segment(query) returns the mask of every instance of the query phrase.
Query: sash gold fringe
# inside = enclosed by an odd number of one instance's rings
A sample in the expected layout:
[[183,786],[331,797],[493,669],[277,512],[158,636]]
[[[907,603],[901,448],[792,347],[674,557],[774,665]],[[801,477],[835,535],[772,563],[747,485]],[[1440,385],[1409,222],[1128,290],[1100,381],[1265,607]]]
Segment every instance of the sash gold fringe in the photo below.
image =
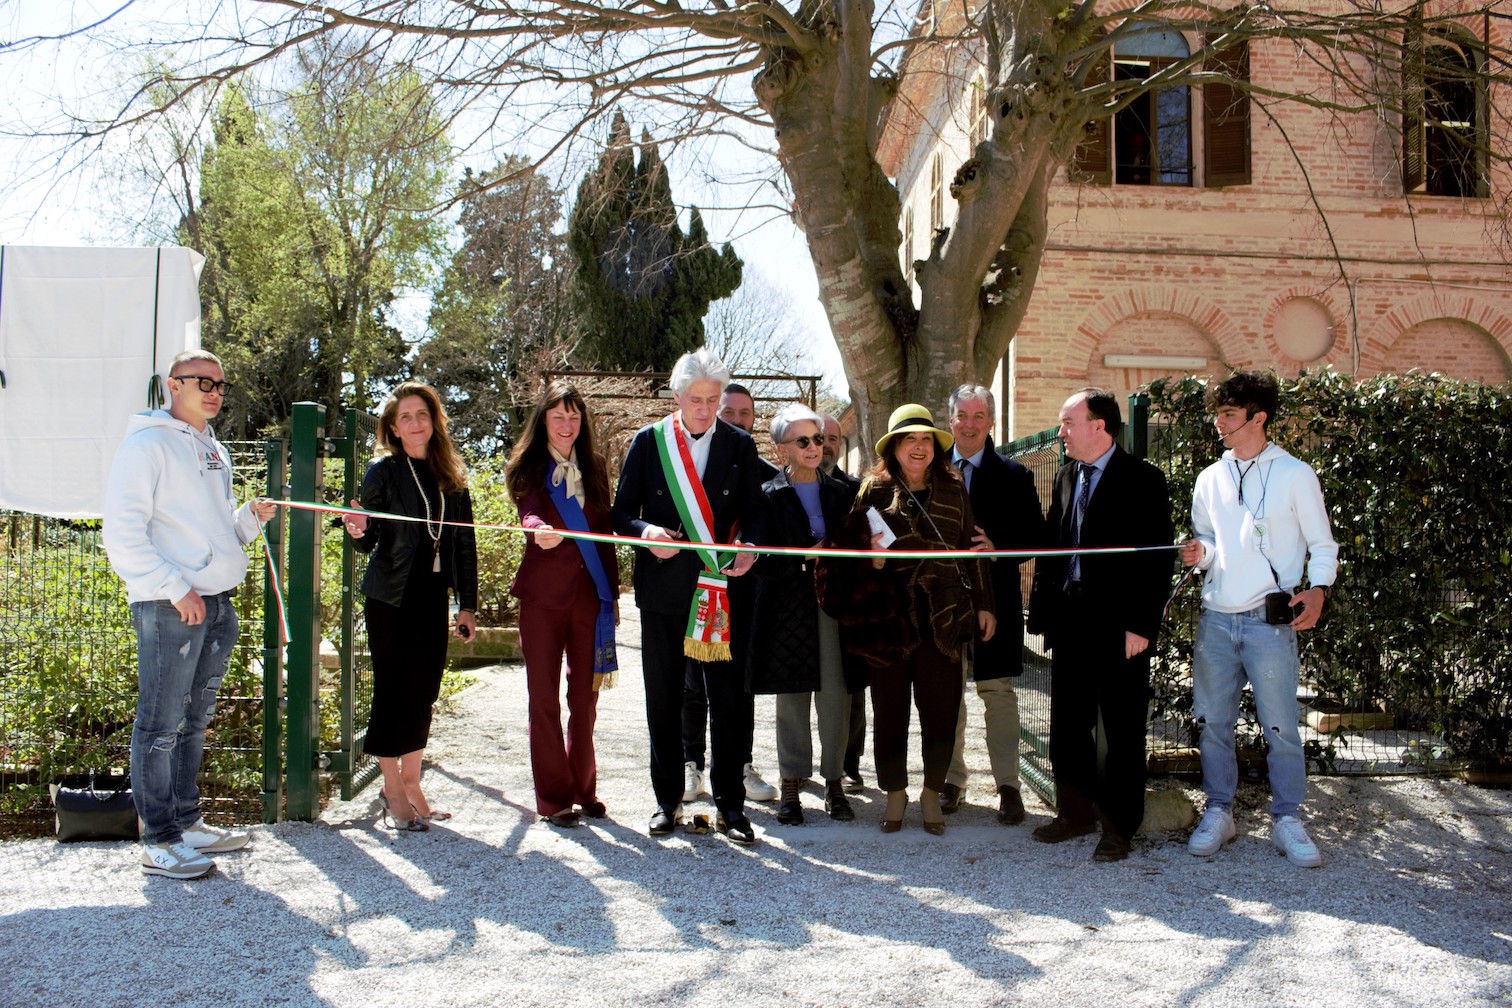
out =
[[705,642],[690,638],[684,638],[684,650],[685,656],[701,661],[711,662],[716,661],[729,661],[732,657],[731,648],[729,642]]
[[613,671],[606,673],[594,673],[593,691],[597,692],[603,689],[608,689],[612,688],[618,684],[618,678],[617,671]]

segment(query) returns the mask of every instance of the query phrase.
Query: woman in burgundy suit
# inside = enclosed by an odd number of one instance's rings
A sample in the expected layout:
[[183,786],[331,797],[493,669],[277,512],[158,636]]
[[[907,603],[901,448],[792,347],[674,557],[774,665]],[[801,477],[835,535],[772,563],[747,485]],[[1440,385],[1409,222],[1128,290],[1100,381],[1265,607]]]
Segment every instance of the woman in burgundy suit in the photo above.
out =
[[[607,811],[596,795],[596,763],[593,740],[598,689],[613,685],[619,580],[613,546],[564,536],[558,530],[611,533],[608,470],[598,448],[586,400],[572,384],[554,380],[540,396],[508,464],[506,482],[524,528],[531,529],[511,593],[520,600],[519,625],[529,693],[529,741],[538,813],[561,828],[579,825],[582,816],[603,817]],[[563,654],[566,658],[568,723],[564,742],[561,720],[560,682]]]

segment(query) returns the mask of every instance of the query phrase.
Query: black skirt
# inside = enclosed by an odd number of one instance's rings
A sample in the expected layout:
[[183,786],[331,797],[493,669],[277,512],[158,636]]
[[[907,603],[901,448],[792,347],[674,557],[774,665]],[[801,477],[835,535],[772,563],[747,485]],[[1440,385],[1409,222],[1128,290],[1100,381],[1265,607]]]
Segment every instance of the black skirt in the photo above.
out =
[[367,754],[377,757],[395,757],[426,748],[435,703],[445,665],[450,627],[449,594],[445,575],[421,568],[412,570],[399,608],[369,597],[364,605],[373,672],[372,702],[364,748]]

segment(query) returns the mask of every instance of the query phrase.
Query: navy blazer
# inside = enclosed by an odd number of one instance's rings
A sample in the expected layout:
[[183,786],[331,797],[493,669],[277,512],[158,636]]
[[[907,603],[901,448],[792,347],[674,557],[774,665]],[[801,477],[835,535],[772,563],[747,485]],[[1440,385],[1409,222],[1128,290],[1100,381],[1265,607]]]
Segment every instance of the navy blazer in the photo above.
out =
[[[713,533],[720,542],[730,542],[735,529],[749,524],[762,509],[763,461],[758,456],[754,441],[745,431],[717,418],[707,436],[714,438],[702,481],[713,515]],[[672,530],[680,529],[682,521],[663,471],[656,442],[659,433],[653,424],[636,432],[623,463],[611,513],[612,526],[619,535],[641,537],[649,524]],[[704,568],[695,550],[682,550],[666,561],[654,557],[647,548],[636,547],[632,579],[637,605],[643,610],[670,615],[687,615],[699,574]],[[722,560],[727,563],[731,554],[720,554]]]
[[[997,549],[1036,549],[1046,542],[1044,519],[1031,471],[1022,464],[998,454],[990,437],[986,442],[981,465],[974,468],[970,483],[969,496],[975,521]],[[989,562],[998,624],[992,640],[974,642],[973,677],[977,681],[1022,675],[1023,603],[1019,571],[1025,559],[1000,558]]]
[[[1057,634],[1086,632],[1089,625],[1111,625],[1149,640],[1152,651],[1160,628],[1162,612],[1171,584],[1174,550],[1084,556],[1080,564],[1082,596],[1071,606],[1062,591],[1069,560],[1063,556],[1039,559],[1030,606],[1031,630],[1048,633],[1052,648]],[[1097,484],[1083,517],[1080,540],[1082,547],[1172,545],[1174,532],[1166,480],[1161,470],[1117,447]],[[1052,548],[1069,548],[1078,462],[1063,465],[1056,478],[1047,523]]]

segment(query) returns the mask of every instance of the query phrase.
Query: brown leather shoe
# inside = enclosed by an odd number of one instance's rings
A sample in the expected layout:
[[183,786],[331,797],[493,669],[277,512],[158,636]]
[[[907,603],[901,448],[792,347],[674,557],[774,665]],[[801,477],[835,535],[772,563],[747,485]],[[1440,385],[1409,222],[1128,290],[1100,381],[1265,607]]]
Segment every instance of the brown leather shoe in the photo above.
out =
[[1047,843],[1058,843],[1074,838],[1091,834],[1097,830],[1096,822],[1078,822],[1058,816],[1049,822],[1034,828],[1032,835],[1035,840]]
[[1130,839],[1104,831],[1093,853],[1092,860],[1100,862],[1115,862],[1127,859],[1130,853]]
[[1003,825],[1019,825],[1026,819],[1026,811],[1019,791],[1015,788],[1005,786],[999,789],[1000,805],[996,818]]
[[941,810],[945,815],[954,814],[959,808],[964,795],[964,787],[947,782],[943,786],[939,794]]

